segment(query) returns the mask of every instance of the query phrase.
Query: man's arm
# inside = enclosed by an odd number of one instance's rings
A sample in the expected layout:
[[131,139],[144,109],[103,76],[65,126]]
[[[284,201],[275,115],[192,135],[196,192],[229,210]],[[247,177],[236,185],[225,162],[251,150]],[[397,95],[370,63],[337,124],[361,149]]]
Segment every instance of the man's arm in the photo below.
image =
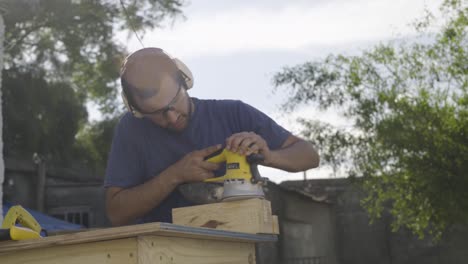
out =
[[310,143],[290,134],[279,150],[270,151],[270,155],[269,159],[266,159],[263,165],[280,169],[290,172],[294,172],[303,171],[314,168],[318,167],[320,161],[318,153]]
[[108,218],[114,226],[126,225],[145,215],[160,204],[179,184],[187,182],[197,182],[214,176],[213,171],[219,168],[219,164],[208,162],[204,160],[205,157],[219,150],[221,146],[217,145],[206,148],[202,150],[191,152],[179,161],[172,165],[155,177],[143,184],[130,188],[108,187],[106,194],[106,207]]
[[108,217],[113,226],[125,225],[133,222],[134,220],[143,216],[149,212],[163,201],[176,187],[179,183],[178,182],[177,177],[171,177],[170,170],[166,170],[149,181],[143,184],[130,188],[108,187],[106,193],[106,208]]
[[253,132],[243,132],[234,134],[226,140],[226,149],[236,152],[242,155],[249,155],[257,152],[265,156],[265,160],[262,165],[281,169],[290,172],[296,172],[318,167],[319,163],[319,156],[317,152],[310,143],[303,140],[295,136],[291,135],[286,139],[279,149],[275,150],[270,150],[265,140],[259,135]]

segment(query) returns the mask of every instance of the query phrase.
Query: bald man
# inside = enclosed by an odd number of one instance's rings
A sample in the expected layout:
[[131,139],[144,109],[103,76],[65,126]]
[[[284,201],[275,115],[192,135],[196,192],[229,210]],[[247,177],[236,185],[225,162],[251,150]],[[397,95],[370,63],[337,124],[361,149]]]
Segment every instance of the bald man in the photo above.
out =
[[192,205],[177,191],[177,186],[184,183],[200,182],[208,178],[223,175],[224,171],[219,165],[205,161],[206,157],[225,147],[230,150],[246,156],[257,151],[265,156],[263,165],[288,171],[295,172],[317,167],[319,163],[319,155],[309,143],[295,136],[258,110],[240,101],[232,100],[204,100],[190,97],[187,91],[193,86],[193,78],[191,73],[183,62],[169,56],[160,48],[144,48],[128,56],[122,66],[121,77],[123,99],[129,111],[123,115],[116,128],[109,157],[105,181],[107,214],[113,226],[147,222],[172,222],[172,208]]

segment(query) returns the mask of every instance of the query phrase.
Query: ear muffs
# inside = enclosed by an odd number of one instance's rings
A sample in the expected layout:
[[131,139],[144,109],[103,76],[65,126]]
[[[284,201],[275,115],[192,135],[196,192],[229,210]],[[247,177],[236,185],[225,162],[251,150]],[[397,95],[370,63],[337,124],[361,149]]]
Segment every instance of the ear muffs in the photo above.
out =
[[[162,52],[169,57],[170,57],[179,71],[181,78],[185,83],[184,88],[187,90],[192,88],[194,84],[194,80],[193,75],[189,68],[180,60],[171,56],[167,53],[161,49],[161,53]],[[127,95],[123,88],[121,95],[122,99],[124,103],[124,104],[129,112],[131,112],[134,116],[138,118],[142,118],[143,116],[144,115],[139,112],[132,106],[127,98]]]
[[185,87],[187,90],[192,88],[194,83],[194,80],[192,72],[190,70],[183,62],[176,58],[172,58],[176,66],[180,72],[184,81],[185,81]]
[[130,112],[137,118],[143,118],[143,114],[142,114],[135,109],[135,108],[130,105],[127,99],[126,95],[124,91],[122,91],[121,94],[121,96],[125,106],[129,112]]

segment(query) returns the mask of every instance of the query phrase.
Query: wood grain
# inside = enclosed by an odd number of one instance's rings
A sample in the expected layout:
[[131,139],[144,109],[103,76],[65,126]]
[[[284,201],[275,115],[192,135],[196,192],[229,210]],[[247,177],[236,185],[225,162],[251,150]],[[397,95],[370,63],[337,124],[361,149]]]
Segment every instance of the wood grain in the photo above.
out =
[[16,241],[6,241],[0,242],[0,260],[1,258],[1,253],[37,248],[43,248],[61,245],[68,245],[109,240],[134,237],[145,235],[157,235],[179,237],[185,237],[223,241],[254,242],[275,241],[277,236],[267,235],[252,235],[205,228],[181,227],[167,223],[150,223],[144,224],[100,229],[89,231],[79,232],[30,240]]
[[201,227],[240,232],[255,234],[261,233],[268,234],[278,234],[277,222],[274,221],[271,211],[271,205],[268,200],[260,199],[246,199],[248,200],[233,201],[209,204],[187,207],[173,209],[173,220],[174,224],[196,227]]
[[228,264],[241,263],[255,264],[255,248],[254,243],[228,242],[188,238],[151,236],[143,236],[138,238],[138,264],[144,264],[181,263],[202,264],[219,263]]
[[122,239],[96,242],[73,245],[66,245],[36,249],[24,250],[20,252],[15,251],[10,253],[4,253],[0,255],[0,262],[3,264],[60,264],[64,263],[71,264],[90,264],[95,263],[118,264],[137,264],[137,243],[136,238],[128,238],[126,239]]

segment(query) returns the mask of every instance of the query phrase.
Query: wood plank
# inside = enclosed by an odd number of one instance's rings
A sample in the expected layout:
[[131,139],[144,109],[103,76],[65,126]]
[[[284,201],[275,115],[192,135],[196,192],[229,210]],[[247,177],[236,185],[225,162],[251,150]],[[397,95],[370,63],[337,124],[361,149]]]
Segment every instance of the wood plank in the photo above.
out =
[[199,228],[180,226],[167,223],[150,223],[146,224],[100,229],[89,231],[54,236],[31,240],[15,241],[6,241],[0,242],[0,253],[37,248],[42,248],[60,245],[68,245],[116,239],[135,237],[145,235],[157,235],[181,237],[186,237],[227,241],[252,242],[261,242],[276,241],[276,236],[268,235],[254,235],[235,232],[230,232],[219,230],[214,230],[206,228]]
[[271,203],[267,200],[257,198],[237,201],[233,201],[209,204],[188,207],[176,208],[172,211],[174,224],[196,227],[202,227],[248,233],[255,234],[259,233],[272,234],[278,234],[278,228],[274,227],[274,222],[271,210]]
[[277,215],[273,215],[272,222],[272,229],[274,234],[278,234],[280,233],[279,228],[279,222],[278,217]]
[[125,239],[95,242],[76,245],[66,245],[37,249],[31,249],[18,252],[4,253],[0,255],[1,264],[60,264],[64,263],[71,264],[88,264],[95,263],[118,264],[137,264],[137,242],[136,238],[129,238]]
[[151,236],[142,236],[138,238],[138,264],[145,264],[182,263],[199,264],[204,263],[208,264],[213,263],[223,263],[227,264],[242,263],[255,264],[255,247],[253,243],[230,242],[209,240],[188,238],[173,237]]

